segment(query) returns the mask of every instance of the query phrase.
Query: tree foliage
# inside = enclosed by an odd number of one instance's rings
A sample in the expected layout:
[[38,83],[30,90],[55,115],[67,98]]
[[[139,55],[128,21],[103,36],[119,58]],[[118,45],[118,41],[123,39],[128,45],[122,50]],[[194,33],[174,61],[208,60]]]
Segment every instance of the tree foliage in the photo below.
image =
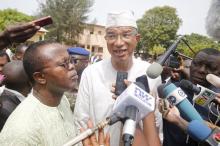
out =
[[176,9],[169,6],[165,6],[161,7],[156,7],[145,12],[145,13],[142,18],[138,20],[138,26],[141,37],[140,44],[138,45],[139,49],[143,49],[144,52],[149,52],[156,44],[156,46],[160,45],[165,48],[167,48],[170,44],[170,40],[174,40],[176,36],[176,34],[182,22],[182,20],[178,17],[176,13]]
[[18,23],[31,21],[33,18],[34,17],[25,14],[16,10],[17,9],[3,9],[5,10],[0,10],[0,31],[4,30],[7,26],[12,25]]
[[[208,37],[194,33],[193,33],[189,35],[187,35],[185,36],[185,40],[186,40],[190,47],[191,48],[192,48],[194,52],[198,52],[200,50],[206,48],[214,48],[220,50],[220,44],[212,39]],[[178,45],[177,50],[186,55],[192,57],[194,56],[194,54],[182,40],[181,43]]]
[[166,49],[160,45],[156,45],[148,52],[151,56],[155,56],[156,57],[162,54],[166,51]]
[[84,23],[87,19],[88,17],[87,13],[88,13],[90,8],[93,4],[93,0],[46,0],[45,2],[39,1],[40,7],[40,16],[50,15],[52,18],[54,23],[52,25],[48,26],[49,31],[48,36],[54,38],[59,42],[63,41],[69,44],[74,44],[78,35],[82,31],[84,27]]

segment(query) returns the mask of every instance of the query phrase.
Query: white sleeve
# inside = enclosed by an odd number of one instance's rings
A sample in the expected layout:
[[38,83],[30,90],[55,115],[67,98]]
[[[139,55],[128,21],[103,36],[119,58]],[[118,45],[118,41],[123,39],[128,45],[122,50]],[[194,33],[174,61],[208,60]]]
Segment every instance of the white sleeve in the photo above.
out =
[[89,73],[88,72],[88,68],[86,68],[82,74],[78,92],[77,95],[74,111],[74,122],[77,129],[81,128],[82,127],[86,128],[86,123],[90,117],[89,109],[90,105],[89,100],[90,96],[89,91],[89,84],[88,77]]

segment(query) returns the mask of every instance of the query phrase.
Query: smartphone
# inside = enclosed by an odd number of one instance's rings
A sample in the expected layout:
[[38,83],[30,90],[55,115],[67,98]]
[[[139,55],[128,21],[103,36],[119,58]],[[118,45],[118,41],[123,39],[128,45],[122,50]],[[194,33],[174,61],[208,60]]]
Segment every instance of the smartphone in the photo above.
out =
[[168,66],[172,68],[179,68],[180,67],[180,63],[177,57],[178,56],[170,55],[169,59],[168,60]]
[[127,79],[128,75],[128,73],[126,72],[117,72],[116,82],[115,93],[116,95],[120,95],[127,87],[128,86],[124,83],[124,79]]
[[42,27],[53,23],[53,21],[51,17],[52,16],[47,16],[33,21],[31,22],[38,26]]

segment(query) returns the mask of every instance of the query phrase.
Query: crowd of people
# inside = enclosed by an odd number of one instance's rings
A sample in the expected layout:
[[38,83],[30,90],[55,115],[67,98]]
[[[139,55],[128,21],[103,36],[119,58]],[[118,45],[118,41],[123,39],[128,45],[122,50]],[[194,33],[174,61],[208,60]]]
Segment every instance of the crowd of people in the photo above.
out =
[[[220,102],[220,88],[207,81],[207,74],[213,74],[220,78],[220,51],[214,48],[204,48],[197,52],[191,61],[191,65],[186,67],[181,60],[179,68],[171,68],[164,65],[164,70],[160,76],[154,79],[147,76],[146,72],[151,63],[134,57],[134,51],[140,38],[133,12],[129,11],[124,11],[115,13],[109,13],[107,17],[106,30],[105,38],[111,58],[102,58],[100,54],[91,58],[91,53],[86,49],[79,47],[73,47],[50,40],[36,42],[28,46],[23,43],[40,29],[40,27],[32,23],[23,24],[8,28],[0,34],[0,113],[0,145],[5,146],[24,146],[29,145],[52,146],[61,146],[69,141],[88,128],[92,128],[104,119],[112,114],[112,109],[118,98],[115,94],[115,84],[118,72],[126,72],[128,76],[124,83],[128,86],[133,82],[137,82],[139,78],[144,76],[146,84],[145,88],[155,99],[156,103],[154,111],[145,116],[142,120],[137,122],[134,137],[131,141],[132,146],[186,146],[209,145],[208,143],[199,141],[187,135],[186,128],[190,120],[185,117],[176,107],[161,99],[161,95],[157,89],[161,84],[168,85],[172,83],[181,88],[180,81],[184,79],[190,81],[196,85],[200,85],[215,92],[215,105],[208,109],[196,104],[193,98],[195,94],[191,91],[183,88],[187,98],[202,118],[211,127],[220,127],[219,108]],[[120,146],[125,145],[122,139],[123,124],[126,119],[125,119],[103,129],[99,129],[98,134],[93,134],[84,139],[77,145],[92,146]],[[9,56],[6,51],[6,47],[10,47],[14,43],[20,43],[16,48],[13,56]]]

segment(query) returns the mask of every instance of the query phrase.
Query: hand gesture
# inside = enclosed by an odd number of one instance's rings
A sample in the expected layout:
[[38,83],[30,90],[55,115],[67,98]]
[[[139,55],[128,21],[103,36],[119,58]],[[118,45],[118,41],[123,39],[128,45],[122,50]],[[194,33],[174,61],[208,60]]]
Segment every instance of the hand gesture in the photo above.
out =
[[34,25],[36,24],[30,23],[25,23],[27,24],[16,25],[6,28],[6,30],[2,33],[0,35],[1,36],[0,39],[0,45],[1,43],[0,47],[1,47],[0,49],[2,49],[13,43],[21,43],[32,37],[40,28],[41,27]]

